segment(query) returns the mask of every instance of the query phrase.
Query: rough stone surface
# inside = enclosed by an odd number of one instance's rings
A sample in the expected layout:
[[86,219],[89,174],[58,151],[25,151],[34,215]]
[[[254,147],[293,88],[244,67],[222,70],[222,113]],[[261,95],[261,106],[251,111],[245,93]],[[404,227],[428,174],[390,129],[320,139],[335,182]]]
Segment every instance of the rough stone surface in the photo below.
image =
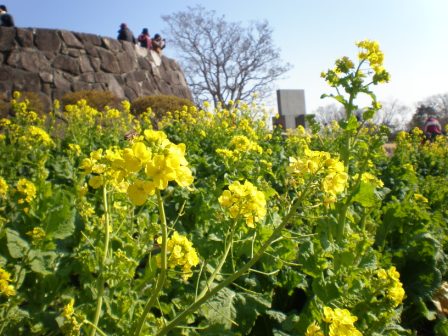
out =
[[113,38],[103,37],[95,35],[59,30],[24,28],[10,28],[0,27],[0,90],[7,96],[11,96],[14,90],[29,91],[37,92],[47,102],[59,99],[66,93],[81,90],[104,90],[111,91],[120,98],[132,100],[140,96],[164,94],[177,96],[183,98],[192,99],[191,92],[187,85],[182,71],[176,61],[163,56],[160,60],[146,50],[128,42],[118,41]]

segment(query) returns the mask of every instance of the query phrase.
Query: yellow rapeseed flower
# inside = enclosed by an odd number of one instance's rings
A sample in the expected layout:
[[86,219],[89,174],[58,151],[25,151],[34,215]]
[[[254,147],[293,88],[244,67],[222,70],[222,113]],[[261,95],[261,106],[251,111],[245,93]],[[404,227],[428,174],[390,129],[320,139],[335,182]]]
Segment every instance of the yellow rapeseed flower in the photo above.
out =
[[218,200],[221,205],[228,210],[231,218],[244,218],[248,227],[255,227],[255,223],[263,219],[266,214],[266,200],[264,194],[256,188],[253,184],[246,180],[243,185],[237,181],[233,182],[229,187],[229,189],[224,191]]
[[314,321],[314,322],[309,325],[306,331],[305,336],[324,336],[324,334],[321,329],[319,325]]
[[129,198],[133,204],[139,206],[144,204],[150,195],[153,195],[155,192],[155,186],[153,182],[141,180],[138,180],[128,186],[127,193]]
[[[427,198],[420,194],[414,194],[414,198],[417,202],[418,201],[425,203],[428,203],[428,199]],[[0,188],[1,190],[1,186]]]
[[8,185],[3,177],[0,176],[0,198],[6,198],[7,193],[9,188]]
[[[195,248],[193,246],[192,242],[188,240],[186,236],[181,235],[175,230],[170,238],[168,238],[167,244],[168,258],[167,262],[169,268],[173,269],[177,266],[181,266],[183,272],[182,277],[185,281],[193,275],[191,268],[198,265],[200,261]],[[161,265],[161,258],[159,254],[156,258],[157,263],[160,268]],[[157,242],[162,245],[162,237],[158,237]]]
[[18,202],[19,204],[23,204],[25,202],[30,203],[36,196],[36,188],[34,184],[30,181],[25,178],[20,178],[17,184],[17,190],[23,197],[19,198]]
[[99,189],[104,184],[104,180],[103,176],[99,175],[93,175],[89,180],[88,184],[94,189]]
[[10,284],[11,280],[11,276],[9,272],[0,267],[0,293],[6,296],[14,296],[16,293],[15,287]]

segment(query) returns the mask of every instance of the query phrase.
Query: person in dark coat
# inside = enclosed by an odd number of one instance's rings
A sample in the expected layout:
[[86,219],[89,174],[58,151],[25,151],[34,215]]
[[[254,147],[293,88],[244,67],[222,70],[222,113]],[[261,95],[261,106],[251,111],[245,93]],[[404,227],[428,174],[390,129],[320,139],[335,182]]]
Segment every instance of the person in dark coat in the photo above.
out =
[[13,18],[7,11],[7,9],[5,5],[0,5],[0,26],[5,27],[13,27],[15,26]]
[[151,38],[149,32],[147,28],[143,28],[142,32],[138,37],[137,39],[141,47],[149,49],[153,48],[152,47],[152,43]]
[[120,40],[131,42],[135,44],[136,44],[136,40],[132,32],[127,26],[124,22],[120,26],[120,30],[118,31],[118,35],[117,39]]

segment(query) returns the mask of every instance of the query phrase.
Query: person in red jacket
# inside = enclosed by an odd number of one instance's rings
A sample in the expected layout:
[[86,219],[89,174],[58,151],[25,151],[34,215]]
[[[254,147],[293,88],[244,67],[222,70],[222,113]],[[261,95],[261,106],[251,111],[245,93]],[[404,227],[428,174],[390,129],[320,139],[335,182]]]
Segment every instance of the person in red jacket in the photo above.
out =
[[142,30],[142,33],[138,36],[137,40],[138,40],[140,46],[147,49],[151,49],[152,47],[152,43],[151,38],[147,27]]
[[427,138],[431,141],[432,141],[436,138],[435,137],[442,134],[442,127],[439,121],[433,116],[429,116],[426,121],[424,125],[424,132]]

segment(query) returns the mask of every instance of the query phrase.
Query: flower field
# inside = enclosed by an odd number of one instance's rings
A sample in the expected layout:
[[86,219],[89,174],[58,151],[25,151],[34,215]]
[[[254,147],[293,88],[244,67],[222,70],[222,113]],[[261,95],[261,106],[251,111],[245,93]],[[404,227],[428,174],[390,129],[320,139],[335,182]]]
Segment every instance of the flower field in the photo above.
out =
[[[295,130],[269,129],[267,115],[260,107],[237,102],[222,106],[187,107],[179,111],[168,111],[155,128],[151,109],[139,116],[132,116],[130,102],[124,101],[121,108],[92,109],[85,100],[61,108],[57,101],[47,115],[38,115],[17,92],[12,102],[14,116],[0,120],[0,335],[310,335],[448,335],[443,285],[447,275],[448,145],[445,136],[432,143],[423,143],[421,130],[399,133],[392,157],[382,147],[388,141],[389,129],[368,122],[380,107],[371,88],[390,79],[382,65],[384,57],[376,42],[361,41],[356,62],[344,57],[336,61],[335,67],[321,74],[336,93],[327,95],[344,105],[346,118],[325,127],[312,123],[309,130],[299,127]],[[372,102],[367,108],[354,105],[359,94],[369,95]],[[354,113],[361,108],[364,116],[359,120]]]

